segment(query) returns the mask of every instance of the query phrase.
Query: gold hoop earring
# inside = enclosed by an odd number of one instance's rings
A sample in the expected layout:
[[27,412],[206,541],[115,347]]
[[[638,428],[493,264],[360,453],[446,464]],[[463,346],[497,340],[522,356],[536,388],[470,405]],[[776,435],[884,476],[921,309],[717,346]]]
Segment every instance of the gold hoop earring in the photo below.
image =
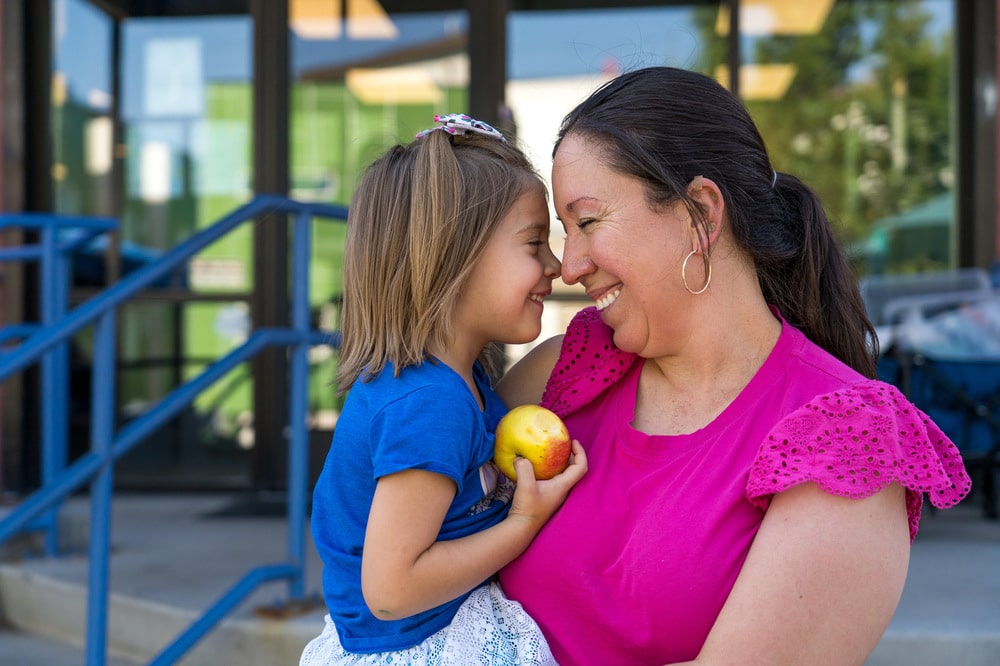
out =
[[692,290],[688,284],[686,276],[686,268],[688,261],[693,255],[698,254],[698,250],[692,250],[685,258],[682,264],[682,281],[686,289],[693,295],[698,295],[706,291],[711,281],[712,273],[711,265],[709,257],[707,253],[701,253],[703,260],[706,275],[704,285],[698,290]]

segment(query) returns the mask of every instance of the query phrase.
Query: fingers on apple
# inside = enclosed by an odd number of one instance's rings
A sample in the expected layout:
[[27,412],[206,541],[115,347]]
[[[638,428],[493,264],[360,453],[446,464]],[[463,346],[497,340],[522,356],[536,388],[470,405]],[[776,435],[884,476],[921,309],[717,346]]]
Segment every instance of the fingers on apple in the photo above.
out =
[[579,440],[573,438],[571,445],[571,457],[570,466],[579,469],[581,474],[587,470],[588,464],[586,453]]
[[535,480],[535,476],[534,469],[531,463],[528,459],[521,456],[518,456],[514,458],[513,464],[517,477],[517,481],[520,482],[526,481],[530,478],[533,483]]

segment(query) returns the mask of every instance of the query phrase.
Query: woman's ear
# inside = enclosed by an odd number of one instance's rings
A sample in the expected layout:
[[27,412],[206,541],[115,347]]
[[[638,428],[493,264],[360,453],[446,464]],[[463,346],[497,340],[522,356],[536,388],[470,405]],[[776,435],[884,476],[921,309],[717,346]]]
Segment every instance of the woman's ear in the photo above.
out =
[[692,180],[687,189],[687,194],[698,207],[702,213],[705,223],[704,227],[698,224],[692,224],[694,233],[694,251],[705,250],[714,246],[719,237],[723,225],[725,221],[725,204],[720,188],[710,179],[699,175]]

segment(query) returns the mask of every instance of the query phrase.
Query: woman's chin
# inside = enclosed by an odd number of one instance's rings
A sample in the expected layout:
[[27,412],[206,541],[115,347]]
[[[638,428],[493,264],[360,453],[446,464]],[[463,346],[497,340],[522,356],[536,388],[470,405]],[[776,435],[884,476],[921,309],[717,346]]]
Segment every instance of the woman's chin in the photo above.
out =
[[612,339],[616,348],[622,351],[629,353],[637,354],[641,355],[643,346],[630,338],[626,332],[615,328],[609,324],[612,329]]

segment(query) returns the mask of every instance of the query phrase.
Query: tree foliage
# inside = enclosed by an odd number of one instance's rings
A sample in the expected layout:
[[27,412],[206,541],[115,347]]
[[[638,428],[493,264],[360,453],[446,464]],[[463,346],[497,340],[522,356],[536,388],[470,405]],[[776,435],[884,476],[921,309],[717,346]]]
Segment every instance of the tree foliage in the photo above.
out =
[[[913,0],[837,1],[817,35],[742,36],[741,53],[743,64],[793,64],[795,76],[781,100],[747,99],[746,103],[768,145],[776,169],[798,175],[820,194],[843,242],[849,247],[859,247],[877,222],[951,190],[953,174],[952,76],[953,38],[951,31],[937,30],[924,3]],[[697,19],[705,37],[703,72],[725,64],[727,41],[715,35],[715,12],[705,10]],[[926,268],[933,252],[917,247],[904,263]],[[891,270],[905,270],[907,266],[896,265]],[[948,255],[935,247],[938,257]]]

